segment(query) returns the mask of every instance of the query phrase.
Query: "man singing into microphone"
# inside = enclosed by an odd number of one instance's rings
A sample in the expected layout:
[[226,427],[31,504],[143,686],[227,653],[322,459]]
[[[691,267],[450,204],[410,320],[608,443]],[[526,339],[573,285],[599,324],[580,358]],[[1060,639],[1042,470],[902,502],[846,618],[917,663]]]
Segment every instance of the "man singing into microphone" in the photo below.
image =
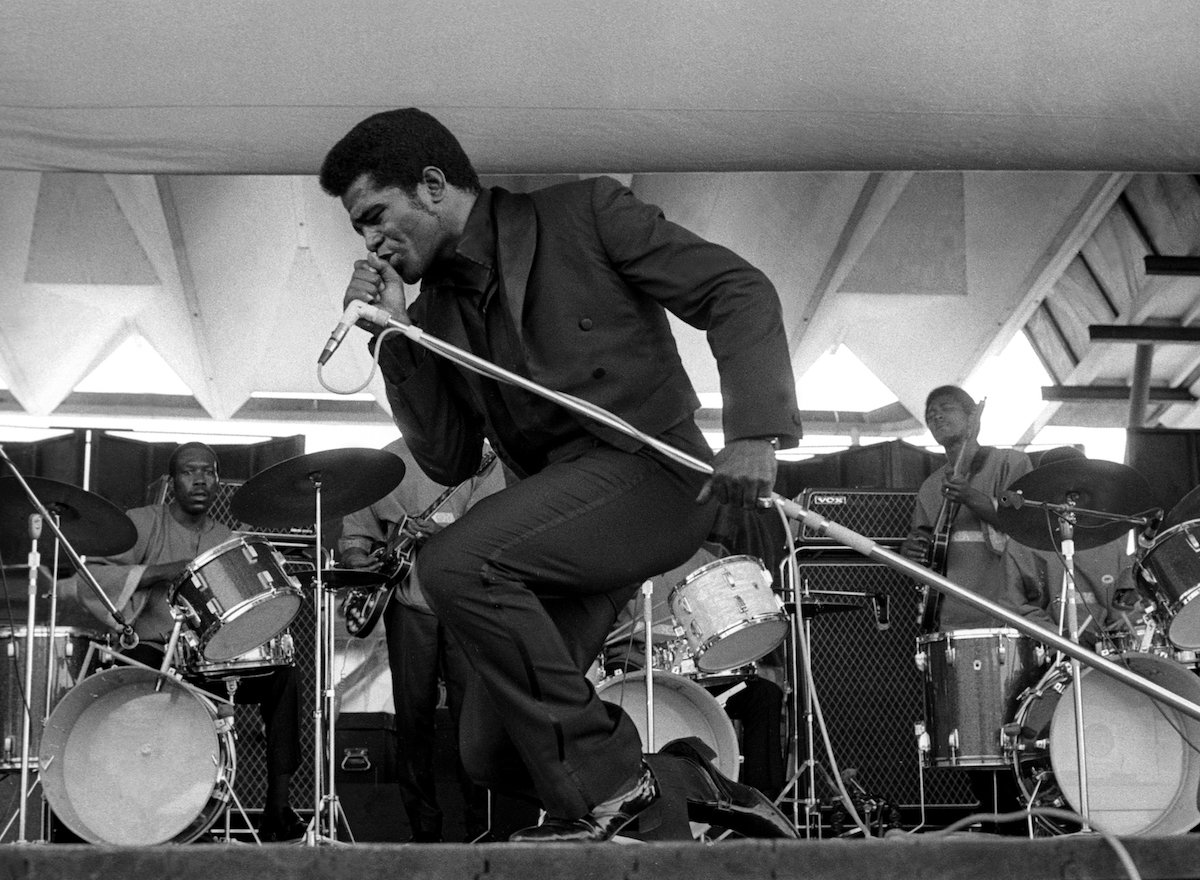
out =
[[[721,777],[695,746],[677,743],[643,759],[639,734],[628,714],[600,700],[583,673],[597,655],[617,613],[644,579],[685,562],[713,525],[717,501],[750,507],[773,491],[776,447],[794,445],[801,429],[778,295],[764,275],[734,254],[679,227],[609,177],[581,180],[522,195],[483,186],[457,139],[432,116],[412,108],[378,114],[361,122],[330,151],[320,172],[323,189],[341,200],[370,253],[356,264],[343,302],[370,301],[406,323],[545,386],[605,408],[643,432],[705,461],[714,461],[711,478],[672,461],[627,435],[520,389],[481,377],[394,334],[381,343],[380,361],[394,417],[423,471],[440,484],[454,485],[476,471],[484,437],[520,480],[482,501],[426,544],[420,560],[429,605],[465,650],[475,670],[461,718],[463,763],[481,785],[534,797],[548,814],[543,824],[512,835],[519,841],[604,841],[621,832],[691,837],[679,803],[748,835],[795,836],[794,828],[759,792]],[[721,374],[725,446],[714,458],[693,417],[699,403],[676,350],[666,310],[706,332]],[[421,296],[408,303],[402,283],[421,283]]]

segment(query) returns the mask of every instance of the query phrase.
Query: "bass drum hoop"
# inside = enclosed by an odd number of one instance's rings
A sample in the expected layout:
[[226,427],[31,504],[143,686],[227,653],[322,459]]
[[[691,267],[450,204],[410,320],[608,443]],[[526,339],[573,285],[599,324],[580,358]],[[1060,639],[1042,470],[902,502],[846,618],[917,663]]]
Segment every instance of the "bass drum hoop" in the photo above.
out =
[[714,763],[725,776],[735,780],[739,777],[741,759],[735,728],[719,702],[701,686],[682,676],[660,671],[653,672],[654,742],[648,743],[646,718],[647,700],[646,674],[644,670],[615,675],[602,681],[596,690],[602,700],[622,708],[635,724],[646,752],[655,752],[671,740],[694,735],[713,749],[717,756]]
[[[1167,835],[1187,832],[1200,823],[1196,792],[1200,783],[1200,723],[1109,676],[1086,667],[1081,670],[1090,820],[1107,832],[1119,835]],[[1054,805],[1061,798],[1078,813],[1080,799],[1073,688],[1068,667],[1060,666],[1050,670],[1019,707],[1015,721],[1022,726],[1022,746],[1014,750],[1012,765],[1024,803],[1033,807]],[[1200,680],[1189,670],[1171,660],[1150,654],[1124,653],[1109,659],[1193,702],[1200,702]],[[1054,834],[1075,833],[1079,826],[1056,819],[1034,817],[1039,826]],[[1042,699],[1052,695],[1056,701],[1047,720],[1043,710],[1037,728],[1030,725]],[[1146,780],[1147,771],[1156,771],[1168,779]],[[1048,739],[1048,747],[1031,749],[1034,740]],[[1161,794],[1174,782],[1169,802]]]
[[139,845],[194,841],[210,828],[231,796],[236,761],[231,730],[220,728],[214,702],[157,670],[119,665],[87,677],[64,696],[47,721],[39,757],[45,799],[61,821],[83,840],[96,844]]

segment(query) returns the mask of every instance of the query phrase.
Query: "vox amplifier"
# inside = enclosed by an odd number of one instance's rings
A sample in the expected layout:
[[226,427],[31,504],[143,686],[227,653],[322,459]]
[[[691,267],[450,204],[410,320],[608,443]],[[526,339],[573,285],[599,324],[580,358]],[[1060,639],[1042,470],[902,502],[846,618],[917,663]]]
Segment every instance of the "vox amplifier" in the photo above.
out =
[[[796,501],[818,515],[861,534],[885,546],[898,546],[907,534],[915,505],[916,490],[821,488],[813,488],[803,492]],[[806,544],[830,546],[837,543],[831,538],[821,535],[804,524],[798,537]]]

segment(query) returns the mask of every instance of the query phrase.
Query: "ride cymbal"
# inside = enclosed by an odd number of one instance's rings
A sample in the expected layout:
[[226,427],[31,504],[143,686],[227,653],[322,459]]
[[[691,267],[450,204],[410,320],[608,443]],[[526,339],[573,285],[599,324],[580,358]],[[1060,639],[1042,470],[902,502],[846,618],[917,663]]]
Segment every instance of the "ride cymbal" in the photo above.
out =
[[1043,465],[1019,478],[1002,494],[998,517],[1001,530],[1020,543],[1035,549],[1056,551],[1062,543],[1062,522],[1056,511],[1027,505],[1030,501],[1076,508],[1073,536],[1076,551],[1100,546],[1123,535],[1136,525],[1133,520],[1155,509],[1153,496],[1145,479],[1135,470],[1125,465],[1104,460],[1066,459]]
[[[75,552],[82,556],[105,556],[119,554],[133,546],[137,538],[136,527],[124,512],[101,496],[71,484],[45,478],[29,476],[23,478],[38,499],[51,515],[56,516],[59,527]],[[38,512],[19,480],[14,477],[0,478],[0,551],[6,564],[25,563],[31,545],[28,522],[31,514]],[[56,536],[49,525],[44,524],[37,545],[43,564],[48,564]]]
[[383,450],[364,448],[349,448],[322,451],[295,457],[271,466],[253,477],[237,490],[230,502],[232,512],[240,521],[257,526],[277,528],[313,525],[316,518],[316,488],[320,483],[322,518],[340,517],[361,509],[384,497],[399,484],[405,473],[405,463],[394,454]]

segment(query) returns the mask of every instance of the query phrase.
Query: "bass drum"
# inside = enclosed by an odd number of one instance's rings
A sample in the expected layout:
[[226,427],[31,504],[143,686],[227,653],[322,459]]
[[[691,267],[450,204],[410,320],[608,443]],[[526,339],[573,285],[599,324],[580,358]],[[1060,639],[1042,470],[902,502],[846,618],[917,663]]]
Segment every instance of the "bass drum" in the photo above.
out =
[[63,697],[48,720],[39,757],[46,800],[60,820],[83,840],[96,844],[143,845],[194,841],[210,828],[231,796],[235,759],[230,716],[221,718],[213,701],[155,670],[119,665],[86,678]]
[[645,671],[614,675],[602,681],[596,689],[601,699],[623,708],[633,721],[641,738],[644,752],[654,752],[672,740],[693,735],[711,747],[716,754],[715,766],[727,777],[736,780],[740,772],[740,753],[734,725],[718,701],[701,686],[684,677],[664,672],[653,672],[654,743],[648,742],[647,707],[647,685]]
[[[1098,827],[1117,835],[1151,834],[1160,835],[1184,833],[1200,823],[1197,794],[1200,783],[1200,723],[1101,672],[1084,667],[1081,678],[1089,816]],[[1080,789],[1073,685],[1067,664],[1053,668],[1025,699],[1014,718],[1019,729],[1011,758],[1024,803],[1034,807],[1062,807],[1064,800],[1074,812],[1080,812]],[[1147,654],[1123,654],[1109,658],[1141,676],[1193,702],[1200,702],[1200,678],[1169,659]],[[1040,828],[1054,834],[1075,833],[1080,826],[1047,817],[1035,817]]]

